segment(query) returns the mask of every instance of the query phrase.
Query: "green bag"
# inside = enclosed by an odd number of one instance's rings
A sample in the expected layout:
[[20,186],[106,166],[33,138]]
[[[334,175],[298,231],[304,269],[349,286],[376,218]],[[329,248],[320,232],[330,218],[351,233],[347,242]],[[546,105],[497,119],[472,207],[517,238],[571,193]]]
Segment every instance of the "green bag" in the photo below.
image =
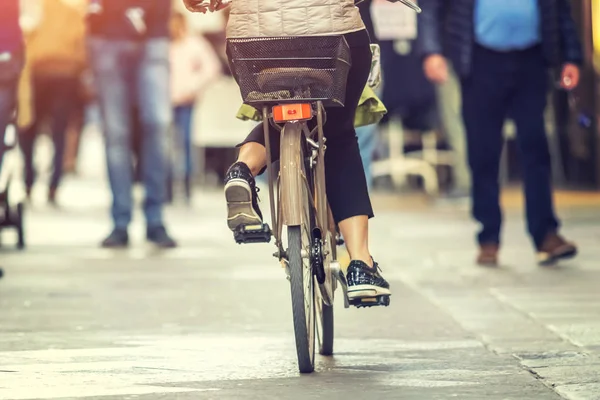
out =
[[[356,128],[378,123],[387,112],[385,106],[375,93],[371,87],[366,86],[362,93],[356,113],[354,123]],[[262,121],[262,112],[247,104],[242,104],[235,118],[245,121]]]

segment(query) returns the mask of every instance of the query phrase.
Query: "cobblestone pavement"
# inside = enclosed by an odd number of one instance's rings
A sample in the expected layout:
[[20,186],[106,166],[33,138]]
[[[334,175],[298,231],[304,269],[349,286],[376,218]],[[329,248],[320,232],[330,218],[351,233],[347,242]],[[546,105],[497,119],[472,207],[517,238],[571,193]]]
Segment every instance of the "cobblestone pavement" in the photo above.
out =
[[474,227],[464,207],[451,204],[424,204],[418,199],[396,201],[389,196],[374,198],[378,216],[372,221],[371,247],[394,291],[390,308],[363,310],[336,308],[336,355],[331,358],[319,358],[316,374],[301,377],[297,372],[288,285],[269,245],[235,246],[223,220],[224,207],[219,192],[198,192],[192,207],[177,204],[167,209],[167,224],[182,246],[171,251],[157,251],[143,242],[143,218],[136,213],[130,250],[114,251],[99,249],[97,243],[110,228],[107,209],[109,199],[105,184],[97,179],[68,179],[60,195],[61,209],[52,209],[43,204],[43,189],[38,188],[27,214],[28,249],[22,253],[10,250],[11,234],[5,231],[0,260],[6,275],[0,282],[0,399],[242,399],[369,399],[600,399],[600,293],[598,286],[600,275],[600,207],[582,205],[561,210],[566,235],[579,243],[582,252],[576,260],[550,268],[538,268],[517,207],[507,211],[502,268],[492,269],[474,267]]

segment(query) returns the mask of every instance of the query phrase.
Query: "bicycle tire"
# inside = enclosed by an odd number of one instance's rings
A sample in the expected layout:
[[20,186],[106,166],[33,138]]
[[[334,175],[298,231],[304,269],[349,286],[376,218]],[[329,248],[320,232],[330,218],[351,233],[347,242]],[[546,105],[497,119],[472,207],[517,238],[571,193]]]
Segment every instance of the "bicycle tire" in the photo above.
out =
[[[284,222],[287,226],[288,244],[287,254],[290,277],[293,323],[298,361],[298,366],[301,373],[309,373],[314,371],[315,349],[316,317],[314,302],[314,271],[308,255],[310,251],[312,239],[312,222],[315,218],[312,214],[311,199],[308,184],[311,178],[310,171],[305,164],[305,145],[302,124],[296,123],[287,123],[282,131],[280,158],[281,180],[279,189],[283,203]],[[303,258],[303,249],[305,253]]]
[[16,226],[18,239],[17,243],[17,247],[20,251],[25,248],[24,217],[24,203],[18,203],[16,209]]
[[334,338],[334,310],[333,310],[335,286],[336,282],[330,271],[330,263],[336,259],[336,242],[330,227],[334,226],[327,198],[326,187],[325,164],[325,154],[324,137],[322,137],[323,113],[322,104],[318,104],[317,122],[319,127],[319,151],[314,170],[313,183],[316,196],[316,203],[318,220],[318,224],[321,230],[325,253],[323,259],[323,263],[326,274],[324,285],[318,285],[318,290],[314,292],[320,292],[320,295],[315,295],[315,303],[318,304],[317,311],[317,325],[319,345],[319,353],[324,356],[330,356],[333,354]]
[[[293,321],[299,369],[301,373],[310,373],[314,371],[315,348],[315,329],[314,284],[314,277],[312,273],[312,268],[309,267],[309,280],[306,279],[304,260],[302,256],[303,241],[302,236],[302,226],[288,226],[288,257],[290,276]],[[307,300],[310,302],[309,307],[308,316],[307,313]],[[307,288],[310,294],[305,293]]]
[[325,356],[329,356],[333,355],[334,333],[334,315],[333,306],[327,306],[317,295],[314,303],[320,305],[320,313],[318,307],[316,311],[316,317],[318,326],[317,329],[317,333],[319,344],[319,354]]
[[[334,297],[331,298],[332,303],[329,305],[324,301],[320,294],[322,290],[315,290],[315,302],[318,306],[316,311],[317,325],[317,333],[319,348],[319,354],[325,356],[329,356],[333,355],[334,341],[334,310],[333,305]],[[328,237],[329,241],[331,254],[326,256],[324,262],[329,264],[332,260],[336,260],[337,251],[335,245],[335,239],[330,232]],[[332,285],[332,294],[335,290],[335,279],[331,276],[329,276],[330,281],[325,283]]]

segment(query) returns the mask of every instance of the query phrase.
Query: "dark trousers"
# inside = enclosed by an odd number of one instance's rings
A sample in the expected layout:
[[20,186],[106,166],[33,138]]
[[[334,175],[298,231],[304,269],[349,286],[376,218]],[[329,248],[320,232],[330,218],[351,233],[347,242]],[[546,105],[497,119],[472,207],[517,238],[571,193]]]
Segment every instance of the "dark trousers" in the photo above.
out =
[[134,40],[121,40],[99,37],[90,37],[89,42],[90,58],[95,78],[98,102],[100,106],[106,150],[108,174],[113,197],[112,216],[115,227],[119,229],[126,229],[131,222],[133,206],[132,188],[134,177],[131,159],[132,141],[132,108],[137,107],[140,132],[142,136],[140,141],[141,173],[145,188],[144,211],[147,227],[163,226],[163,207],[167,194],[165,139],[172,121],[172,113],[169,95],[169,38],[151,38],[142,41]]
[[546,105],[549,75],[539,45],[526,50],[500,53],[475,45],[471,74],[462,81],[463,115],[467,135],[469,163],[472,175],[473,216],[483,226],[478,236],[479,243],[500,243],[500,233],[502,218],[500,206],[499,167],[503,143],[502,129],[506,118],[510,117],[515,123],[517,128],[517,143],[524,175],[527,223],[529,232],[536,247],[540,247],[547,233],[557,230],[559,223],[554,213],[551,183],[551,162],[544,122],[544,112]]
[[33,75],[33,86],[34,122],[21,133],[20,144],[24,154],[25,170],[25,183],[27,187],[31,187],[35,180],[34,157],[34,147],[36,139],[42,127],[43,122],[48,121],[54,146],[53,171],[50,183],[50,187],[54,189],[58,187],[62,176],[66,134],[69,122],[76,108],[76,103],[78,99],[79,79],[78,75],[68,76],[61,76]]
[[[326,108],[327,120],[324,126],[324,133],[327,138],[327,149],[325,155],[326,187],[328,199],[335,221],[339,222],[351,217],[363,215],[373,217],[373,212],[355,130],[354,125],[354,119],[359,100],[364,89],[370,72],[372,55],[369,44],[370,40],[366,30],[344,35],[350,47],[352,64],[348,77],[346,90],[345,107]],[[271,126],[269,134],[273,163],[279,159],[280,132]],[[244,142],[256,142],[265,145],[263,125],[259,123]]]
[[193,171],[193,155],[192,132],[192,127],[193,113],[194,107],[192,103],[188,105],[181,105],[174,107],[173,113],[174,115],[174,122],[177,132],[177,138],[178,148],[183,156],[183,160],[178,160],[179,163],[176,167],[177,172],[182,174],[186,180],[191,178]]
[[3,157],[6,150],[5,137],[6,128],[13,122],[13,115],[15,110],[16,94],[16,84],[12,82],[0,82],[0,170],[2,169]]

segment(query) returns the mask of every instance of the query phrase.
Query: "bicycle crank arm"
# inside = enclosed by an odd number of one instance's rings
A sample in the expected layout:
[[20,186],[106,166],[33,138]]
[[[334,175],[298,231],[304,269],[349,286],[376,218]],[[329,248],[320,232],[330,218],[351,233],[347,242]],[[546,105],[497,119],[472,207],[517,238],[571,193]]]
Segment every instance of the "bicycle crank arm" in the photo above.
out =
[[348,295],[348,287],[346,279],[341,269],[339,262],[333,260],[330,264],[331,273],[333,277],[340,283],[344,297],[344,307],[349,309],[350,305]]

